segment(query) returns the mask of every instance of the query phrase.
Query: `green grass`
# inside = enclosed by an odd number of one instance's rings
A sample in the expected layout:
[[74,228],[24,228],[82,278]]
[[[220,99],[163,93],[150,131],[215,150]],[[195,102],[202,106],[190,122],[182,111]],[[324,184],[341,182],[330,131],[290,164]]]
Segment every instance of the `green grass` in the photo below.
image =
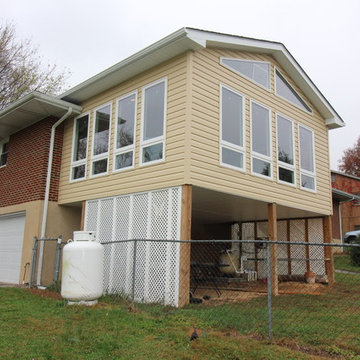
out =
[[[336,274],[336,287],[328,290],[324,295],[284,295],[273,298],[273,343],[267,342],[267,297],[259,297],[247,302],[218,305],[190,305],[182,309],[177,309],[155,305],[138,305],[134,308],[127,302],[118,298],[104,297],[98,306],[90,308],[66,305],[64,301],[46,298],[35,295],[24,289],[8,288],[0,288],[0,359],[61,359],[190,359],[310,359],[334,356],[347,359],[360,359],[360,275]],[[188,341],[193,326],[199,329],[200,337],[194,341]]]
[[[45,298],[34,295],[23,289],[2,289],[0,291],[0,359],[59,359],[183,359],[311,359],[311,355],[251,337],[246,337],[235,331],[221,331],[222,326],[218,327],[214,322],[203,318],[204,313],[192,307],[181,310],[170,309],[165,310],[155,306],[149,307],[149,311],[141,310],[129,311],[127,303],[102,303],[94,308],[76,307],[69,307],[62,301]],[[202,327],[199,339],[189,342],[190,326],[196,322]]]
[[348,253],[346,252],[345,252],[341,254],[336,254],[334,255],[334,259],[335,269],[353,272],[357,272],[360,273],[360,267],[352,264],[351,259]]

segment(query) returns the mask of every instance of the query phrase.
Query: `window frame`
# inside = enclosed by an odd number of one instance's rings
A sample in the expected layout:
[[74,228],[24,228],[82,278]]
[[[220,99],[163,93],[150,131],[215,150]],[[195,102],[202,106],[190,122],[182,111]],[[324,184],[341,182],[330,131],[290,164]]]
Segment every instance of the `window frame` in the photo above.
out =
[[[116,99],[116,106],[115,123],[114,140],[113,153],[113,157],[112,172],[115,173],[124,171],[134,169],[135,165],[135,159],[136,137],[137,118],[138,96],[138,90],[134,90]],[[120,101],[132,96],[135,95],[135,101],[134,124],[134,129],[133,144],[123,147],[117,148],[118,125],[119,103]],[[133,154],[132,161],[132,165],[124,168],[117,169],[115,168],[116,164],[116,156],[130,152],[131,150]]]
[[[239,92],[230,87],[226,85],[221,83],[220,86],[220,130],[219,132],[220,136],[219,147],[220,161],[220,165],[229,168],[239,171],[246,172],[246,157],[245,134],[246,129],[245,124],[245,96]],[[242,101],[242,142],[243,146],[236,145],[229,142],[223,139],[222,134],[223,136],[223,114],[222,110],[223,94],[223,88],[241,97]],[[222,157],[222,150],[223,148],[243,154],[243,166],[242,168],[231,165],[223,162]]]
[[[300,189],[311,192],[316,193],[317,191],[316,171],[315,154],[315,134],[314,130],[309,127],[299,123],[298,126],[298,137],[299,157],[300,179]],[[302,127],[312,133],[312,150],[313,172],[303,169],[302,170],[301,163],[301,146],[300,131],[300,127]],[[301,176],[303,175],[308,176],[313,178],[314,180],[314,189],[307,188],[302,186]]]
[[[275,113],[276,123],[276,148],[277,170],[277,176],[278,183],[283,184],[290,186],[295,187],[297,186],[296,175],[297,177],[296,170],[296,162],[295,139],[295,130],[294,121],[290,118],[278,112]],[[279,136],[278,127],[278,118],[279,116],[283,118],[291,123],[292,139],[293,148],[292,151],[293,160],[294,164],[293,165],[280,161],[279,158],[278,145],[279,141],[278,134]],[[279,173],[280,167],[294,172],[294,183],[290,183],[282,180],[280,180],[280,176]]]
[[[220,65],[224,66],[225,67],[231,71],[241,76],[264,89],[269,92],[271,92],[271,63],[267,61],[255,60],[246,59],[238,58],[220,57]],[[223,62],[223,60],[237,60],[245,62],[256,63],[260,63],[267,64],[269,67],[268,80],[268,87],[265,86],[257,82],[253,79],[238,71],[234,69],[228,65]]]
[[[73,120],[73,124],[72,145],[70,168],[69,181],[72,182],[77,182],[86,179],[87,168],[87,164],[89,145],[90,123],[90,113],[89,111],[76,116]],[[74,161],[75,150],[76,130],[76,124],[77,120],[85,116],[89,117],[88,118],[87,140],[86,151],[86,155],[85,159]],[[76,179],[73,179],[73,168],[77,167],[82,165],[85,165],[85,173],[84,177]]]
[[[272,181],[274,177],[273,174],[273,157],[272,134],[272,110],[268,106],[264,105],[256,100],[250,99],[250,150],[251,154],[250,158],[251,164],[250,163],[251,170],[251,174],[268,180]],[[269,134],[269,152],[270,152],[269,156],[253,151],[253,141],[252,137],[253,133],[253,118],[252,114],[253,104],[255,104],[268,110]],[[253,160],[254,158],[261,161],[268,162],[270,165],[270,176],[263,175],[253,171]]]
[[[4,139],[0,141],[0,156],[2,156],[4,154],[3,150],[3,146],[7,143],[9,148],[10,139],[11,138],[7,137],[5,138]],[[0,165],[0,168],[3,168],[7,166],[8,158],[7,156],[6,163],[2,165]],[[6,154],[9,154],[9,151],[7,151]]]
[[[296,107],[297,108],[309,114],[313,115],[313,110],[300,94],[294,88],[287,79],[281,71],[275,66],[274,69],[274,91],[275,95]],[[277,88],[277,76],[276,72],[278,72],[285,82],[287,86],[291,88],[295,93],[298,98],[311,110],[309,111],[305,108],[303,108],[278,93]]]
[[[92,132],[91,151],[90,161],[91,163],[90,168],[90,172],[89,176],[90,178],[94,178],[106,175],[109,173],[109,169],[110,165],[109,162],[110,144],[111,134],[112,112],[112,105],[113,107],[112,101],[110,101],[94,108],[93,111]],[[110,106],[109,132],[108,137],[108,147],[107,152],[106,152],[96,155],[92,154],[94,153],[95,138],[96,112],[100,109],[101,109],[108,106]],[[107,168],[106,172],[103,172],[99,174],[93,174],[94,162],[99,161],[104,159],[107,159]]]
[[[140,142],[139,161],[139,167],[148,166],[160,163],[165,161],[166,133],[167,107],[167,76],[145,85],[142,87],[141,110]],[[164,83],[164,110],[163,123],[163,135],[152,138],[144,141],[144,136],[145,122],[144,124],[145,116],[145,93],[147,89],[159,84]],[[150,146],[161,144],[163,148],[162,153],[162,157],[163,158],[146,162],[143,162],[143,149]]]

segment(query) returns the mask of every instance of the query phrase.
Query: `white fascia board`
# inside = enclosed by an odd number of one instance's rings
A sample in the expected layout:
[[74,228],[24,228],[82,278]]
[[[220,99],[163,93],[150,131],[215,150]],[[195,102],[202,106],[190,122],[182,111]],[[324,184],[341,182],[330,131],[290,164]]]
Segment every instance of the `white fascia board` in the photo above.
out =
[[243,37],[235,35],[224,34],[191,28],[183,28],[151,45],[80,84],[59,96],[59,98],[80,104],[87,99],[120,83],[173,57],[190,50],[200,50],[207,47],[212,47],[232,49],[268,54],[272,55],[295,82],[321,114],[324,118],[329,129],[345,126],[345,124],[341,118],[322,94],[282,43]]
[[72,107],[74,113],[80,114],[82,107],[54,97],[35,91],[22,97],[0,111],[0,122],[1,118],[10,113],[19,109],[23,106],[29,102],[33,100],[37,100],[40,102],[45,103],[63,110],[66,111],[71,107]]
[[122,61],[107,69],[60,95],[58,98],[67,100],[76,103],[80,103],[87,99],[120,83],[132,77],[180,54],[190,50],[198,50],[205,47],[205,43],[202,43],[201,40],[196,40],[189,38],[188,33],[186,28],[182,28],[176,32],[149,46]]

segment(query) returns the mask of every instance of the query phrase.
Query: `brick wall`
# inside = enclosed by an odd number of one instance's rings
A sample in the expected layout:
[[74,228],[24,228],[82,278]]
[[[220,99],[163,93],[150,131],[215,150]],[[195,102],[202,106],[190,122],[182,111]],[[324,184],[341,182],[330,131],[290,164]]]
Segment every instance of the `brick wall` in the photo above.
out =
[[[16,133],[10,137],[8,158],[6,166],[0,168],[0,207],[8,206],[26,202],[44,199],[48,159],[48,155],[50,140],[51,128],[57,119],[53,118],[47,118]],[[58,127],[56,131],[53,162],[50,195],[50,201],[57,201],[63,137],[63,124]]]
[[[349,201],[351,202],[342,203],[340,204],[342,221],[342,235],[349,231],[351,231],[360,226],[360,205],[355,201]],[[352,194],[360,194],[360,179],[353,178],[338,174],[332,173],[332,187],[345,192]]]

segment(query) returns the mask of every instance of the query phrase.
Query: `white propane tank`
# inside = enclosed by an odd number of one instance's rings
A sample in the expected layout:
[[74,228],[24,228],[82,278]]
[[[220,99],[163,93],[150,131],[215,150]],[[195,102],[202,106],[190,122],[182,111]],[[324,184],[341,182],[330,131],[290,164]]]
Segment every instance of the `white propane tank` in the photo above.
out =
[[75,231],[73,234],[73,241],[66,244],[63,249],[62,268],[61,297],[69,301],[69,304],[84,304],[89,305],[96,304],[98,299],[103,293],[103,272],[104,250],[102,245],[96,242],[95,232],[91,231]]

